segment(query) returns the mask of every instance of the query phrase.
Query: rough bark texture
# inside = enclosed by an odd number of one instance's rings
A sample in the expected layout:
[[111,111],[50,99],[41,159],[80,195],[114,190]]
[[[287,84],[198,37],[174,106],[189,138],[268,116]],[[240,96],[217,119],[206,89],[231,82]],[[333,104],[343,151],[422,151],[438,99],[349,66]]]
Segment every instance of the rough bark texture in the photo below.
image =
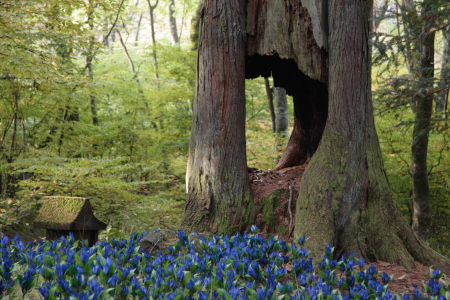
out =
[[302,6],[301,1],[291,0],[282,1],[270,0],[249,0],[247,7],[247,31],[248,35],[247,44],[247,55],[252,56],[257,54],[271,56],[276,53],[280,58],[287,59],[293,59],[296,63],[300,71],[311,78],[325,83],[327,79],[326,53],[324,49],[320,48],[317,44],[314,37],[311,19],[306,8]]
[[[312,157],[301,182],[296,208],[295,237],[305,235],[309,237],[308,247],[317,258],[321,256],[324,246],[330,242],[337,247],[337,254],[355,251],[357,255],[370,260],[378,259],[397,263],[410,268],[414,268],[414,260],[441,268],[445,272],[450,272],[450,262],[425,245],[413,232],[395,206],[383,166],[381,153],[375,129],[370,91],[370,71],[368,38],[369,30],[366,7],[367,0],[328,0],[329,62],[325,50],[317,46],[313,34],[310,16],[297,0],[249,0],[247,8],[247,54],[245,74],[248,78],[273,76],[275,86],[284,87],[294,100],[294,130],[285,155],[287,159],[276,167],[285,167]],[[188,194],[182,227],[187,230],[229,233],[244,229],[255,221],[249,188],[245,155],[244,75],[245,9],[240,0],[206,0],[201,13],[197,85],[187,176]]]
[[435,24],[435,18],[430,17],[431,4],[430,1],[424,1],[422,5],[422,11],[421,15],[425,21],[422,27],[422,38],[417,39],[420,61],[420,68],[418,73],[419,91],[413,99],[416,104],[415,116],[411,149],[411,172],[413,183],[413,203],[414,207],[413,220],[413,229],[416,234],[426,242],[428,238],[428,233],[431,221],[430,195],[427,160],[429,134],[431,122],[433,103],[433,95],[429,91],[433,90],[434,72],[434,47],[435,33],[429,33]]
[[253,204],[248,177],[245,150],[245,43],[245,6],[241,0],[209,0],[204,2],[200,20],[198,52],[197,82],[196,94],[193,106],[193,121],[187,174],[188,194],[182,225],[185,230],[230,233],[248,228],[254,220]]
[[[246,78],[254,78],[260,76],[267,77],[272,75],[274,79],[274,86],[284,88],[288,94],[293,96],[294,104],[294,128],[285,151],[279,162],[272,170],[276,170],[292,166],[301,165],[311,157],[317,148],[324,128],[327,115],[327,89],[325,84],[328,79],[327,55],[325,49],[317,45],[313,30],[313,25],[307,9],[303,7],[300,1],[249,0],[247,7],[247,59]],[[316,2],[313,6],[318,7]]]
[[397,263],[410,268],[414,268],[414,259],[429,265],[438,266],[446,272],[450,271],[449,261],[425,245],[412,231],[400,214],[394,203],[382,162],[382,158],[378,140],[375,130],[370,90],[370,72],[368,40],[368,23],[365,12],[366,1],[342,0],[329,0],[329,29],[329,112],[326,125],[320,145],[305,171],[300,186],[296,212],[295,237],[306,236],[310,237],[308,246],[316,257],[320,257],[324,246],[329,243],[336,245],[337,254],[354,251],[359,256],[372,260],[377,259]]

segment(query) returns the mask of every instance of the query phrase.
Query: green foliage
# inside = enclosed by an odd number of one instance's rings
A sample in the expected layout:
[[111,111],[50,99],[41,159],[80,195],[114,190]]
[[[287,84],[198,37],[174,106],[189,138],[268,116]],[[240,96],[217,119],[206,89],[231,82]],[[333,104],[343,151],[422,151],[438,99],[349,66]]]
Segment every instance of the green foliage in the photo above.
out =
[[[272,130],[271,118],[264,83],[264,79],[261,77],[259,78],[246,81],[246,111],[247,117],[246,128],[247,150],[247,156],[248,166],[257,168],[261,170],[267,170],[273,168],[281,157],[284,151],[285,147],[276,147],[276,137]],[[288,108],[290,117],[289,122],[289,132],[292,132],[293,122],[293,103],[292,98],[288,95]]]
[[[374,35],[373,46],[374,101],[376,116],[376,122],[385,161],[385,166],[395,198],[407,221],[411,224],[414,210],[412,198],[411,157],[411,147],[414,125],[418,117],[414,113],[418,102],[428,96],[435,98],[438,92],[450,84],[444,82],[444,86],[439,81],[437,75],[441,76],[440,68],[446,67],[440,65],[443,37],[438,30],[434,42],[435,56],[433,70],[422,67],[420,58],[424,49],[420,47],[425,42],[425,38],[435,33],[435,28],[429,28],[429,20],[433,20],[435,27],[447,27],[449,5],[448,1],[430,0],[409,6],[406,4],[399,6],[397,10],[386,14],[381,30]],[[450,236],[448,224],[445,220],[450,217],[450,197],[450,178],[448,174],[450,163],[448,153],[450,149],[449,140],[449,122],[434,111],[431,117],[431,124],[421,133],[428,135],[428,151],[427,158],[431,213],[430,244],[444,254],[449,255]],[[434,72],[435,77],[429,75]]]
[[[124,23],[133,21],[128,13],[148,11],[148,7],[137,7],[130,1],[96,1],[96,5],[85,1],[13,1],[0,7],[0,142],[0,193],[3,199],[0,204],[1,226],[12,222],[28,209],[38,210],[40,197],[47,195],[76,195],[91,198],[98,217],[111,225],[109,236],[119,236],[140,228],[153,228],[161,223],[178,224],[182,206],[178,201],[184,198],[184,172],[186,164],[195,73],[195,54],[183,45],[173,46],[163,43],[157,45],[160,79],[153,79],[154,69],[148,44],[131,45],[128,41],[134,33],[123,29]],[[123,48],[117,40],[117,33],[110,27],[115,23],[127,46]],[[192,1],[181,2],[185,8],[179,15],[194,7]],[[110,43],[101,43],[102,36],[108,36]],[[127,54],[135,67],[132,71]],[[116,34],[116,41],[112,42],[112,34]],[[91,60],[92,68],[87,68]]]

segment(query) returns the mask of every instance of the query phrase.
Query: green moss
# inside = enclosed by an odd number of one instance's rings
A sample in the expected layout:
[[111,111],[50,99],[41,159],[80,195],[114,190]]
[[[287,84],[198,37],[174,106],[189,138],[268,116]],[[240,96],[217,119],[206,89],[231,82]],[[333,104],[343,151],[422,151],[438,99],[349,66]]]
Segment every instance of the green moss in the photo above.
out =
[[284,189],[278,189],[263,197],[261,201],[261,205],[262,221],[267,224],[267,233],[280,233],[278,226],[278,217],[274,212],[280,205],[285,197],[288,196],[288,191]]
[[88,199],[80,197],[73,197],[56,196],[52,197],[44,197],[42,206],[38,216],[35,221],[35,223],[38,227],[45,228],[49,228],[61,230],[70,230],[70,224],[75,221],[85,205],[88,205]]

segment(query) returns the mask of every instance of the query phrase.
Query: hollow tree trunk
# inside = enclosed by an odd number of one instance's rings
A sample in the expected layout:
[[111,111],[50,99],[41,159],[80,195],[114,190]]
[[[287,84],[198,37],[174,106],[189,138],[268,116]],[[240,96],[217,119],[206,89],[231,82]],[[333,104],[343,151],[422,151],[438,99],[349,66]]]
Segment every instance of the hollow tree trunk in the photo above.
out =
[[193,120],[187,174],[187,189],[188,193],[182,223],[182,228],[189,231],[198,231],[231,233],[249,228],[254,220],[253,204],[248,177],[245,150],[245,48],[245,1],[235,0],[218,0],[216,1],[205,1],[200,20],[198,51],[196,94],[193,106]]
[[[284,88],[289,95],[293,96],[294,108],[294,127],[284,154],[273,170],[277,170],[303,164],[311,157],[317,148],[324,128],[327,114],[327,90],[326,85],[328,74],[326,53],[327,41],[326,33],[327,24],[318,19],[311,19],[308,8],[299,1],[290,0],[280,1],[249,0],[247,7],[247,48],[246,77],[250,78],[274,76],[274,86]],[[316,11],[313,15],[320,16],[324,12]]]
[[353,251],[359,256],[372,260],[378,259],[397,263],[410,268],[414,267],[414,260],[420,261],[424,264],[438,266],[446,272],[450,271],[449,261],[425,245],[414,233],[403,219],[394,203],[382,162],[382,158],[378,140],[375,130],[370,90],[370,72],[368,40],[368,22],[365,16],[366,1],[342,0],[330,0],[328,10],[333,13],[328,15],[329,27],[329,111],[326,125],[321,142],[304,173],[300,186],[296,212],[295,237],[306,236],[310,237],[308,245],[316,258],[320,257],[326,244],[331,243],[335,245],[338,254]]

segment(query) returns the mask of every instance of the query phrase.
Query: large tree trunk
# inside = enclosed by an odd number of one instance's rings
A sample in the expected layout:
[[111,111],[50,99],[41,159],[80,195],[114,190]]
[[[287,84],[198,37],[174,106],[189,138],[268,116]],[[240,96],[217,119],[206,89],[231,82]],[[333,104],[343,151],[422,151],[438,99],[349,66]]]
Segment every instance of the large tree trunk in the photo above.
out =
[[420,68],[418,73],[419,91],[413,99],[416,104],[415,116],[411,149],[411,171],[413,183],[413,202],[414,206],[413,223],[413,229],[418,236],[425,241],[427,241],[431,219],[430,196],[428,177],[427,157],[428,151],[428,138],[431,122],[433,103],[433,94],[429,92],[433,89],[434,75],[434,48],[435,32],[429,33],[437,21],[430,15],[431,5],[430,0],[422,2],[422,11],[421,16],[424,23],[422,26],[421,37],[417,40],[420,60]]
[[193,106],[193,120],[187,174],[187,199],[181,227],[189,231],[200,231],[230,233],[249,228],[254,220],[253,204],[248,177],[245,150],[245,38],[245,1],[235,0],[218,0],[216,1],[205,1],[200,20],[198,52],[196,94]]
[[295,237],[306,236],[310,237],[308,246],[316,257],[320,256],[326,244],[331,243],[335,245],[338,254],[353,251],[359,256],[372,260],[378,259],[397,263],[413,269],[415,259],[425,264],[438,266],[446,272],[450,271],[449,261],[425,245],[412,231],[400,214],[394,203],[382,162],[378,139],[375,131],[370,90],[370,70],[368,40],[368,23],[365,12],[366,6],[365,1],[344,0],[329,0],[329,11],[334,13],[329,15],[329,112],[326,125],[320,145],[305,171],[300,186],[296,212]]
[[[280,167],[294,165],[312,157],[301,182],[296,211],[295,237],[305,235],[310,238],[308,246],[317,258],[321,256],[324,246],[329,243],[336,245],[338,254],[355,251],[358,255],[370,260],[378,259],[397,263],[412,268],[415,260],[439,267],[445,272],[450,272],[449,260],[427,247],[413,232],[395,206],[384,169],[378,139],[375,130],[370,90],[370,71],[368,39],[369,32],[365,0],[328,0],[328,10],[320,0],[308,2],[308,9],[297,0],[249,0],[247,8],[247,46],[246,77],[251,78],[273,74],[275,86],[284,87],[294,100],[294,129],[285,153],[287,160]],[[188,194],[182,227],[188,230],[230,233],[244,229],[254,222],[253,208],[246,169],[244,125],[244,81],[243,74],[245,31],[245,8],[240,0],[205,1],[201,16],[196,98],[193,109],[193,123],[187,174]],[[325,16],[330,12],[327,20],[312,20],[310,16]]]

